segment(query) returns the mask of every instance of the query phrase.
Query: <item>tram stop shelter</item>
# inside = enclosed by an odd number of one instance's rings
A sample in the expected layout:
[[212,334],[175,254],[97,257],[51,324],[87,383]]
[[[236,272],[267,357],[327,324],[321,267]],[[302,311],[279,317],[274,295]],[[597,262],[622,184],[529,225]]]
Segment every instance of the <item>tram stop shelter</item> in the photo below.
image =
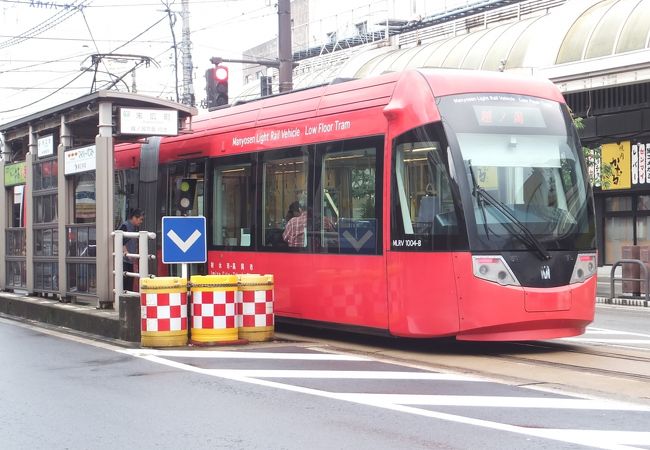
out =
[[2,156],[0,163],[0,184],[3,188],[0,200],[0,289],[20,294],[57,298],[61,300],[99,305],[113,302],[113,240],[110,233],[126,218],[114,215],[114,146],[121,143],[139,141],[151,136],[174,135],[191,131],[191,117],[197,114],[197,108],[137,94],[112,91],[98,91],[93,93],[0,126],[3,139]]

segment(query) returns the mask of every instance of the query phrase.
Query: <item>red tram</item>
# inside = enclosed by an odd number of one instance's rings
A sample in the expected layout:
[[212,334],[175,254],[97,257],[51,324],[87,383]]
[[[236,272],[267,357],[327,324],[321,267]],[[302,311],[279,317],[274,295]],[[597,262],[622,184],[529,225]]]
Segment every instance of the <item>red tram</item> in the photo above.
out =
[[[549,81],[473,71],[419,69],[323,86],[228,107],[194,118],[192,134],[149,140],[146,144],[116,148],[118,204],[143,207],[152,226],[164,215],[205,215],[208,223],[208,264],[193,270],[202,273],[271,273],[275,275],[275,313],[279,320],[410,337],[454,336],[462,340],[533,340],[579,335],[594,318],[596,257],[593,202],[579,141],[560,91]],[[300,221],[289,240],[286,231],[290,207],[300,207]],[[184,182],[192,188],[194,201],[184,207],[178,205],[179,186]]]

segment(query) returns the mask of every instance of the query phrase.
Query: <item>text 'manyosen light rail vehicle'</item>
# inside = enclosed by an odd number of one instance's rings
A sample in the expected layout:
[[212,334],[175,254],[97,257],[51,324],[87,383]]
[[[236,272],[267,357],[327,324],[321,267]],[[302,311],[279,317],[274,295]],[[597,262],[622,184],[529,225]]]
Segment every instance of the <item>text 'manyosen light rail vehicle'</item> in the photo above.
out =
[[[277,319],[400,336],[421,337],[452,336],[464,340],[527,340],[579,335],[594,318],[596,258],[593,203],[578,138],[561,94],[550,81],[484,72],[418,69],[319,87],[217,110],[195,118],[191,134],[117,147],[118,204],[137,202],[160,227],[160,216],[186,214],[208,217],[208,264],[193,269],[198,273],[271,273],[275,275],[275,311]],[[189,206],[178,206],[179,185],[192,179],[194,196]]]

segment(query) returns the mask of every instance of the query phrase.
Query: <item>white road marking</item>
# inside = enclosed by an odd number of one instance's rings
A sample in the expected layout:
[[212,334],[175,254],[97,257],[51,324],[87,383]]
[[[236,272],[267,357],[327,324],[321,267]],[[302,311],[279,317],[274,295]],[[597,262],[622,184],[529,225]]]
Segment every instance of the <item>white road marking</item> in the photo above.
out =
[[[571,443],[609,450],[632,450],[637,448],[628,445],[650,446],[650,432],[634,432],[599,430],[579,430],[529,428],[490,421],[420,409],[414,407],[383,401],[379,398],[373,399],[369,397],[363,398],[358,394],[335,393],[285,384],[263,379],[250,378],[232,373],[231,376],[221,378],[289,391],[346,401],[430,418],[502,431],[567,443]],[[17,322],[10,321],[0,318],[0,322],[5,322],[17,326],[37,330],[43,333],[134,356],[156,363],[186,371],[212,376],[219,376],[209,369],[204,369],[165,359],[153,354],[170,355],[177,351],[142,350],[125,349],[109,344]],[[230,353],[232,352],[192,351],[179,351],[185,356],[192,356],[187,353]],[[493,402],[500,397],[489,397]],[[278,354],[268,353],[268,354],[278,358]],[[531,408],[531,403],[525,406]],[[354,399],[353,394],[359,397]]]
[[312,379],[363,379],[418,380],[454,381],[477,382],[481,382],[480,378],[469,376],[427,372],[374,371],[300,370],[265,370],[235,369],[208,369],[211,375],[227,378],[232,377],[263,378],[289,378]]
[[590,410],[605,410],[650,412],[650,407],[646,406],[615,401],[567,398],[523,397],[491,396],[436,395],[388,394],[365,394],[350,394],[350,400],[366,403],[373,403],[377,402],[407,405],[413,406],[417,405],[424,406],[460,406],[506,408],[520,408]]
[[214,351],[204,350],[168,350],[146,349],[127,349],[122,351],[137,357],[155,356],[176,357],[201,358],[249,359],[302,360],[342,361],[373,361],[365,357],[328,353],[285,353],[263,352]]
[[[222,378],[294,392],[340,400],[370,406],[468,425],[542,438],[550,440],[589,446],[609,450],[630,450],[636,448],[620,444],[650,445],[650,432],[628,432],[593,430],[572,430],[568,432],[564,430],[554,430],[524,427],[502,423],[421,409],[388,402],[377,399],[373,400],[360,394],[337,393],[290,385],[262,379],[250,378],[234,375]],[[140,356],[149,361],[176,368],[206,375],[217,376],[214,371],[193,366],[151,355]]]
[[631,336],[644,337],[650,339],[650,334],[631,332],[626,331],[614,330],[601,328],[597,328],[587,327],[587,335],[594,334],[611,334],[626,335]]

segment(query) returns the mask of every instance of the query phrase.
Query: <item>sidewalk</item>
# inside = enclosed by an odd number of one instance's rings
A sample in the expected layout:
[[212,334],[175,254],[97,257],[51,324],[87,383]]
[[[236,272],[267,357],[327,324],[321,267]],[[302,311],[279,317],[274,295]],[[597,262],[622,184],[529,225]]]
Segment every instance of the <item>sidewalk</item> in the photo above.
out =
[[[124,344],[140,341],[139,331],[140,327],[139,320],[139,298],[134,298],[137,302],[138,314],[137,319],[132,318],[132,308],[125,308],[119,313],[112,309],[98,309],[94,306],[69,303],[62,303],[56,300],[32,296],[27,296],[4,292],[0,292],[0,317],[18,318],[66,328],[76,331],[114,340],[120,341]],[[137,337],[134,331],[137,327]]]
[[[597,295],[596,299],[597,303],[609,304],[625,306],[650,307],[650,303],[646,301],[644,296],[632,298],[631,296],[627,296],[622,293],[622,285],[621,281],[615,282],[614,289],[614,294],[613,299],[611,293],[611,266],[600,266],[597,271]],[[615,277],[619,279],[622,275],[622,268],[620,265],[615,272]]]

